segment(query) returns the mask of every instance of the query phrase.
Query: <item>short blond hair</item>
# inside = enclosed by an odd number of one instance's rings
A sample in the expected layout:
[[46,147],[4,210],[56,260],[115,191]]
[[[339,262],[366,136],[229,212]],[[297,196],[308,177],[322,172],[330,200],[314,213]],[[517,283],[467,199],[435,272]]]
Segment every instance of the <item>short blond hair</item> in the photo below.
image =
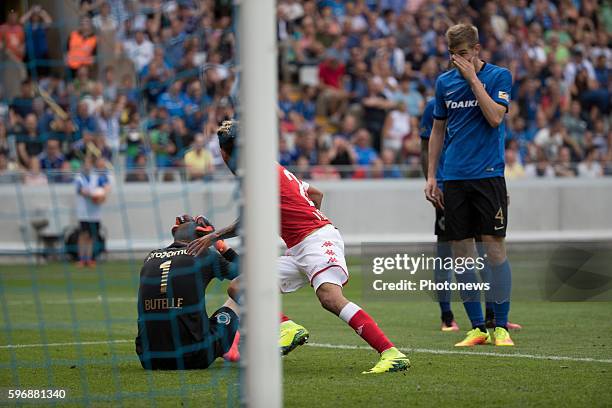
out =
[[473,47],[480,42],[479,41],[478,29],[474,26],[470,24],[457,24],[450,27],[446,32],[446,37],[449,49],[454,49],[460,46],[466,42],[469,47]]

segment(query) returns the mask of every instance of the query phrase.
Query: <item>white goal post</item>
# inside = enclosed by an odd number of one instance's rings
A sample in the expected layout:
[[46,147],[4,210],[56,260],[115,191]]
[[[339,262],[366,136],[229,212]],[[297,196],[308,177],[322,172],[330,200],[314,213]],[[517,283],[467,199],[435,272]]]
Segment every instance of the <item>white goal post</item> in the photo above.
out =
[[282,406],[281,362],[278,344],[280,299],[277,281],[277,246],[279,225],[278,178],[276,169],[277,147],[277,54],[276,31],[276,0],[242,0],[238,2],[239,26],[239,51],[241,111],[240,115],[241,133],[240,166],[242,170],[243,217],[242,232],[244,248],[242,276],[245,292],[243,331],[245,335],[243,390],[244,404],[250,407],[273,408]]

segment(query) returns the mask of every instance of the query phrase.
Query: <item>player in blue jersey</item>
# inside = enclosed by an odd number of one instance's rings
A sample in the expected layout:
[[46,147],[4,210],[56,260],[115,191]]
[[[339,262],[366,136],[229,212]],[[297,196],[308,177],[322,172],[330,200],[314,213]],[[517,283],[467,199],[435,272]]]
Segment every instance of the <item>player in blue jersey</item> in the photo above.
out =
[[[421,118],[420,126],[421,148],[421,161],[423,173],[427,179],[429,140],[434,120],[433,113],[436,99],[430,99],[426,105]],[[437,292],[437,298],[441,313],[441,331],[445,332],[458,331],[459,327],[455,321],[451,306],[451,292],[447,290],[442,290]],[[446,259],[453,256],[450,245],[445,235],[445,221],[443,208],[435,207],[435,221],[434,232],[437,238],[437,258]],[[434,273],[434,279],[436,283],[451,282],[453,269],[445,268],[444,264],[437,264]],[[443,195],[444,165],[443,167],[446,143],[444,143],[440,156],[436,174],[437,184],[440,190],[439,195]],[[486,296],[486,310],[485,315],[486,327],[495,328],[494,304],[490,296]],[[480,271],[481,281],[490,282],[490,267],[485,261],[484,266]],[[477,248],[479,256],[484,256],[485,249],[478,236]],[[518,324],[507,321],[507,329],[517,330],[523,328]]]
[[[421,159],[422,169],[426,179],[428,172],[428,153],[429,139],[433,124],[433,114],[435,103],[435,99],[431,99],[425,106],[421,119],[420,126],[421,148]],[[442,290],[437,292],[437,299],[440,307],[441,315],[441,330],[445,332],[450,331],[458,331],[459,327],[455,321],[453,313],[451,309],[451,294],[449,290]],[[444,212],[443,208],[439,206],[435,206],[435,223],[434,230],[437,237],[437,257],[445,259],[453,256],[445,236],[445,227]],[[452,279],[452,270],[444,267],[444,264],[440,265],[436,264],[434,272],[434,279],[436,283],[450,282]],[[439,163],[436,173],[437,187],[439,190],[438,194],[442,197],[443,185],[443,175],[444,147],[440,155]]]
[[[483,61],[479,57],[480,47],[477,28],[468,24],[459,24],[449,28],[446,34],[451,61],[456,69],[443,73],[436,82],[435,103],[433,114],[434,120],[429,143],[428,176],[425,191],[427,199],[440,207],[444,207],[446,237],[451,242],[454,258],[476,258],[475,238],[480,236],[484,245],[491,270],[490,288],[494,307],[496,325],[494,333],[496,346],[514,346],[506,327],[510,307],[511,269],[506,257],[505,240],[507,221],[507,193],[504,176],[504,137],[502,124],[509,105],[512,77],[508,70]],[[492,343],[485,325],[485,320],[480,302],[480,291],[466,291],[460,293],[473,327],[465,339],[455,346],[469,346]],[[445,143],[444,172],[444,195],[437,186],[436,172],[442,148]],[[477,282],[476,270],[468,268],[464,274],[457,274],[457,279],[464,282]]]

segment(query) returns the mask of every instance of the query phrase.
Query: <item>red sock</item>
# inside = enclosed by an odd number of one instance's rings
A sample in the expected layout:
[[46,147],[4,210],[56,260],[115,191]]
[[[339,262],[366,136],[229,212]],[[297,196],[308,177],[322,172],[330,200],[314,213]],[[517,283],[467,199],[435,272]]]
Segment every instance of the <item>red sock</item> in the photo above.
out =
[[342,310],[339,317],[348,323],[356,332],[362,338],[373,348],[380,353],[394,346],[392,342],[390,341],[372,318],[363,310],[358,306],[353,303],[348,303]]
[[291,320],[290,318],[281,312],[280,313],[280,321],[281,323],[286,321]]

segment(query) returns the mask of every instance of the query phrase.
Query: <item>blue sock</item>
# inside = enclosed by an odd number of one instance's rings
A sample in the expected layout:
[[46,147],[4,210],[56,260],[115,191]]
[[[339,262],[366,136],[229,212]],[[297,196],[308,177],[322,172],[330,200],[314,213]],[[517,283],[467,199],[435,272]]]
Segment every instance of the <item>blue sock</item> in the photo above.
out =
[[[484,291],[485,303],[485,311],[486,309],[485,318],[487,320],[494,320],[494,303],[493,299],[492,289]],[[489,263],[485,261],[484,263],[484,267],[479,271],[481,280],[484,283],[489,283],[490,286],[492,286],[492,275]],[[483,252],[482,254],[479,249],[480,256],[483,256]]]
[[[452,280],[452,270],[443,267],[445,258],[452,258],[452,253],[449,242],[437,242],[437,257],[443,260],[442,264],[442,268],[439,268],[437,264],[434,270],[434,279],[436,283],[451,282]],[[439,303],[440,309],[443,314],[446,313],[451,312],[451,290],[442,290],[437,292],[437,298]]]
[[478,328],[476,327],[482,328],[485,323],[482,308],[480,302],[464,302],[463,304],[467,314],[469,318],[473,328]]
[[[459,292],[463,301],[464,307],[473,327],[474,328],[478,327],[482,329],[485,323],[480,300],[481,295],[479,290],[465,290]],[[465,268],[464,272],[455,274],[457,282],[462,283],[479,283],[474,268]]]
[[449,302],[439,302],[441,313],[446,313],[451,312],[451,303]]
[[[484,263],[483,268],[479,269],[480,279],[482,283],[487,283],[492,287],[492,276],[490,266],[486,259],[486,251],[485,246],[483,242],[476,242],[476,246],[478,254],[478,256],[484,259]],[[485,321],[494,320],[494,304],[492,290],[490,289],[484,292],[485,302]]]
[[510,308],[511,282],[511,269],[507,258],[504,262],[498,265],[492,265],[491,268],[493,283],[492,288],[494,299],[494,308],[496,327],[501,327],[505,328],[508,321],[508,316]]

